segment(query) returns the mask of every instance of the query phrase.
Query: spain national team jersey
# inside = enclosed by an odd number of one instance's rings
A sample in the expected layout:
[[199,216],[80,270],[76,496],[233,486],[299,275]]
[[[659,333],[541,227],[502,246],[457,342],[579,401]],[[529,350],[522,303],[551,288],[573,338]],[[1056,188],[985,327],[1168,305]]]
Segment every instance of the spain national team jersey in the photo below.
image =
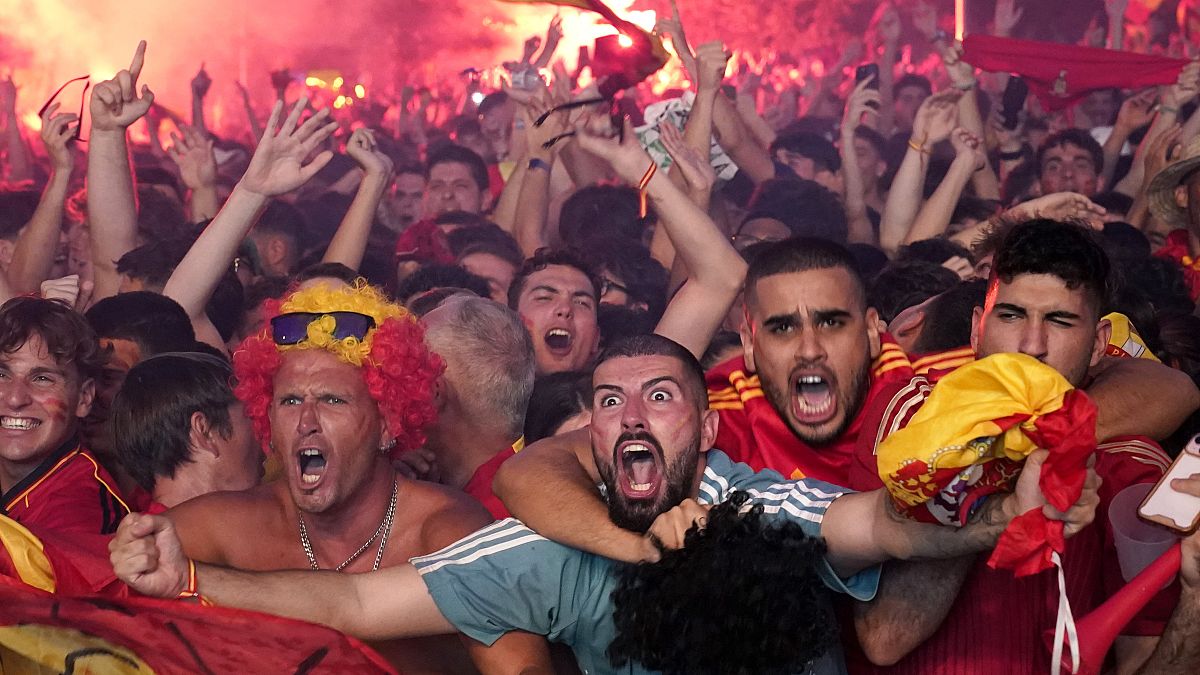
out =
[[809,477],[839,485],[847,485],[856,439],[863,428],[862,413],[877,397],[878,392],[894,383],[908,381],[913,375],[913,365],[900,347],[888,335],[883,335],[882,352],[872,365],[869,389],[860,409],[844,432],[836,440],[820,447],[809,446],[797,437],[765,396],[759,377],[748,371],[743,357],[738,356],[713,368],[706,375],[710,407],[719,412],[720,420],[715,447],[720,448],[736,461],[744,462],[757,470],[771,469],[793,479]]
[[22,524],[53,532],[95,535],[114,533],[120,520],[129,513],[129,509],[115,487],[116,482],[90,453],[73,438],[53,453],[29,475],[0,496],[0,512]]
[[[1058,580],[1053,570],[1018,579],[1009,571],[989,568],[986,556],[980,556],[958,593],[955,601],[938,630],[893,667],[874,667],[859,653],[853,640],[844,641],[851,672],[926,675],[1034,675],[1050,671],[1050,655],[1044,644],[1043,631],[1053,630],[1058,610]],[[1116,557],[1114,538],[1107,514],[1109,502],[1128,485],[1158,482],[1170,465],[1170,459],[1151,439],[1132,438],[1110,439],[1097,447],[1095,469],[1101,478],[1100,501],[1093,524],[1068,540],[1062,557],[1067,594],[1076,620],[1084,616],[1124,584]],[[876,449],[889,434],[904,427],[916,414],[940,378],[959,365],[941,354],[927,362],[909,382],[893,383],[864,411],[864,424],[873,431],[860,437],[849,485],[856,490],[873,490],[882,486],[876,463]],[[1179,589],[1177,581],[1159,593],[1122,631],[1123,636],[1160,636],[1176,602]]]

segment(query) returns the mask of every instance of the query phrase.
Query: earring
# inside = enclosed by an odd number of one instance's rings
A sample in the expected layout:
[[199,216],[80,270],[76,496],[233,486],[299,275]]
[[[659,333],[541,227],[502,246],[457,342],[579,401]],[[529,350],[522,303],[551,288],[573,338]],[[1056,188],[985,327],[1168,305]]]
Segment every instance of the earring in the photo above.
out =
[[397,438],[392,438],[380,446],[379,450],[381,454],[386,455],[390,453],[397,445]]

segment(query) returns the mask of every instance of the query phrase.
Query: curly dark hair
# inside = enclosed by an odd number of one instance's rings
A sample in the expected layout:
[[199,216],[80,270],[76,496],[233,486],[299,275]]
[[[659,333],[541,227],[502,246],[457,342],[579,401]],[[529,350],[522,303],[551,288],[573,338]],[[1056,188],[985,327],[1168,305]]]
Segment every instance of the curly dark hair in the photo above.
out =
[[738,674],[785,675],[805,670],[806,665],[826,652],[837,640],[836,620],[818,572],[826,550],[823,540],[807,535],[798,523],[768,521],[760,504],[743,511],[749,495],[736,491],[728,500],[709,511],[706,528],[688,530],[683,549],[666,552],[658,563],[633,565],[617,570],[618,586],[612,595],[616,636],[606,652],[616,668],[633,661],[667,675]]

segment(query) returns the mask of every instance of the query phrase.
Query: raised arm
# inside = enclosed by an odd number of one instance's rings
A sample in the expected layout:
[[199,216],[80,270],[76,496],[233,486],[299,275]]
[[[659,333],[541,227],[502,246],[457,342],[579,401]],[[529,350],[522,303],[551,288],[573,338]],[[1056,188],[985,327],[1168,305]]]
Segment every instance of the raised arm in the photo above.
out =
[[881,99],[878,91],[872,87],[873,79],[867,79],[857,84],[847,101],[847,105],[840,131],[840,153],[842,161],[844,184],[844,199],[849,228],[847,240],[851,243],[864,243],[876,245],[879,239],[869,218],[864,184],[855,147],[855,132],[865,115],[879,116],[878,108]]
[[513,515],[544,536],[568,546],[624,562],[654,561],[658,559],[658,550],[647,538],[617,526],[610,519],[607,508],[596,487],[599,477],[591,452],[590,430],[582,429],[536,442],[502,464],[493,482],[493,490]]
[[[568,116],[566,110],[552,113],[540,127],[531,125],[526,129],[528,167],[522,180],[516,212],[514,236],[524,256],[528,257],[547,244],[546,227],[550,197],[550,174],[561,146],[572,141],[568,139],[557,140],[548,148],[544,146],[566,132]],[[544,92],[531,100],[530,117],[535,120],[552,108],[556,103]]]
[[871,28],[875,36],[880,77],[879,81],[880,105],[879,132],[888,138],[895,130],[894,109],[894,71],[898,53],[901,28],[899,13],[891,3],[885,2],[877,9]]
[[1102,177],[1104,186],[1110,185],[1122,150],[1133,132],[1152,121],[1156,99],[1156,90],[1150,88],[1132,96],[1123,101],[1111,133],[1103,146],[1103,168]]
[[205,314],[205,306],[234,258],[238,247],[271,197],[289,192],[304,184],[332,159],[332,153],[326,150],[304,165],[305,160],[337,127],[336,123],[328,122],[328,109],[322,109],[302,124],[298,124],[308,100],[302,97],[296,103],[287,119],[279,126],[283,103],[276,102],[267,125],[267,129],[252,158],[245,174],[236,186],[225,204],[173,272],[164,289],[164,294],[179,303],[188,313],[197,329],[198,338],[223,350],[223,344]]
[[[943,47],[940,51],[941,58],[950,77],[953,87],[965,93],[958,99],[958,125],[980,140],[985,137],[985,128],[976,93],[978,83],[974,67],[962,59],[963,49],[961,42]],[[999,200],[1002,196],[999,180],[989,163],[984,161],[982,166],[971,174],[970,179],[977,196],[987,199]]]
[[933,145],[949,136],[957,121],[957,100],[961,93],[956,89],[934,95],[923,102],[915,117],[913,133],[900,167],[889,190],[884,210],[881,216],[880,247],[890,256],[894,256],[910,230],[922,202],[923,188],[928,168],[929,155]]
[[37,291],[41,283],[49,277],[60,236],[62,222],[74,161],[71,144],[78,124],[78,115],[68,113],[56,114],[60,104],[56,102],[42,114],[41,140],[50,159],[51,174],[34,214],[15,245],[12,261],[7,271],[8,280],[14,293],[31,293]]
[[263,130],[254,111],[249,92],[245,86],[239,82],[234,82],[235,85],[238,90],[249,125],[252,137],[256,139],[261,138]]
[[207,133],[204,115],[204,99],[212,84],[212,80],[202,64],[200,69],[191,81],[190,85],[192,96],[192,121],[191,126],[202,133]]
[[87,181],[87,205],[95,284],[94,298],[98,300],[117,294],[120,281],[115,262],[136,246],[137,211],[126,137],[127,128],[148,111],[154,100],[154,94],[143,83],[139,96],[138,81],[144,63],[146,44],[143,40],[138,46],[129,69],[120,71],[113,79],[100,83],[93,88],[89,107],[93,126],[89,138]]
[[951,135],[951,141],[956,154],[947,174],[931,196],[921,207],[912,225],[904,239],[904,244],[940,236],[947,230],[955,208],[966,186],[971,180],[973,175],[982,170],[987,161],[980,139],[965,129],[957,128]]
[[351,205],[339,226],[322,259],[323,263],[341,263],[353,270],[358,270],[363,260],[377,209],[391,181],[392,175],[392,162],[388,156],[379,150],[373,132],[363,127],[353,132],[347,144],[346,153],[363,169],[363,176]]
[[182,136],[172,131],[171,137],[174,144],[166,153],[178,167],[182,182],[189,191],[188,201],[190,221],[196,223],[213,218],[219,209],[219,201],[217,191],[217,167],[211,138],[195,127],[185,126],[180,129]]
[[650,180],[644,183],[647,197],[653,204],[661,226],[667,230],[678,256],[689,271],[689,279],[671,301],[654,331],[681,344],[698,357],[703,354],[740,289],[745,276],[746,264],[710,218],[665,176],[653,169],[653,162],[640,145],[627,120],[622,141],[597,133],[598,127],[579,125],[577,141],[584,149],[606,159],[624,180],[636,184],[643,181],[649,170]]

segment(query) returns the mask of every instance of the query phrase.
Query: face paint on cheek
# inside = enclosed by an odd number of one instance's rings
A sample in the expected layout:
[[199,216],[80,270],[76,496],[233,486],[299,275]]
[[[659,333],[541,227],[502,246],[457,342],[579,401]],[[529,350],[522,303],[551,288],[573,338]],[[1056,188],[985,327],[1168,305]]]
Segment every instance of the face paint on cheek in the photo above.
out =
[[47,411],[52,419],[57,422],[65,422],[67,419],[67,407],[64,401],[56,398],[49,398],[44,401],[43,406]]

